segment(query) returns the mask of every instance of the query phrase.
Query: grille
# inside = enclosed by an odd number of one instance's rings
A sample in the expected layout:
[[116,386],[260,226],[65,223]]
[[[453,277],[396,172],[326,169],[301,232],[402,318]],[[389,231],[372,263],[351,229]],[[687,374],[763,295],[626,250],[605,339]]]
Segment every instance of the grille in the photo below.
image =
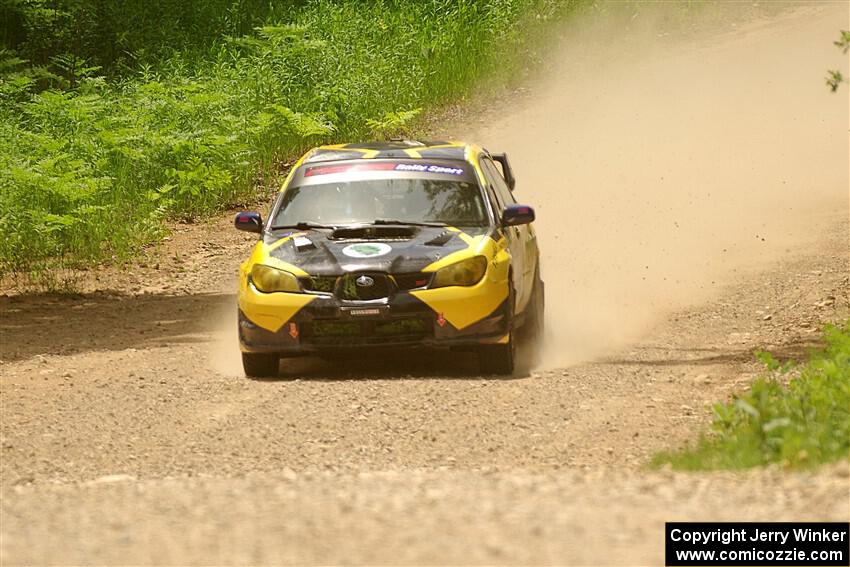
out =
[[[420,272],[393,274],[389,276],[383,273],[355,273],[342,276],[334,276],[316,275],[298,278],[304,291],[333,294],[341,299],[348,300],[370,300],[388,297],[393,290],[406,291],[427,287],[433,274]],[[362,276],[368,276],[373,282],[371,286],[357,284],[357,279]]]
[[389,296],[391,289],[389,278],[385,274],[369,273],[355,273],[348,274],[340,278],[337,294],[342,300],[358,300],[365,301],[385,298]]
[[356,321],[344,321],[330,320],[326,321],[318,320],[311,323],[311,331],[307,336],[322,337],[357,336],[361,333],[361,323]]
[[324,276],[316,275],[300,279],[303,289],[310,291],[329,293],[333,293],[335,289],[337,280],[337,276]]
[[420,288],[427,286],[431,278],[431,274],[416,272],[417,273],[395,274],[392,277],[400,290],[408,290]]
[[302,326],[303,340],[311,344],[331,346],[377,345],[414,343],[432,335],[432,324],[429,320],[419,317],[410,317],[385,320],[362,320],[350,321],[328,320],[316,320]]

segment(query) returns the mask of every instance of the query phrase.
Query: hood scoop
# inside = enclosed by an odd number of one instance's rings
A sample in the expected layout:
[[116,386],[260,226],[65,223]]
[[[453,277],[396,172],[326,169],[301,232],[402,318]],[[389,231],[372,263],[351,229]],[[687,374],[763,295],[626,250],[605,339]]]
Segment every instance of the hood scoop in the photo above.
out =
[[412,238],[418,230],[412,227],[396,226],[373,226],[354,227],[345,227],[336,229],[330,234],[330,238],[334,240],[361,239],[391,239],[406,240]]
[[428,246],[443,246],[455,237],[456,233],[447,230],[442,232],[438,235],[431,239],[423,243]]

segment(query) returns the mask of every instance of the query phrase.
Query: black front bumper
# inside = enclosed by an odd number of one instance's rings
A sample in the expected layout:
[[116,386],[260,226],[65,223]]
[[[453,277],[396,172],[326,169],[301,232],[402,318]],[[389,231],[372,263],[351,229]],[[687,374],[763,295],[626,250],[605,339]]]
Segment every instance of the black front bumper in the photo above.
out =
[[333,296],[319,296],[299,311],[275,333],[254,325],[240,309],[238,322],[240,346],[244,352],[267,353],[278,353],[284,356],[295,356],[358,348],[426,348],[459,347],[496,343],[508,333],[507,300],[488,316],[462,329],[458,329],[421,301],[408,293],[400,293],[381,301],[343,301]]

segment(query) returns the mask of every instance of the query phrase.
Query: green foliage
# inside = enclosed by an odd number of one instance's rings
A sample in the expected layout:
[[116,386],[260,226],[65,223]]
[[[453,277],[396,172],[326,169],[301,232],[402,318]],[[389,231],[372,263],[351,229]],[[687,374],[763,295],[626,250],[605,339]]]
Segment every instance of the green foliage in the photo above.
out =
[[401,133],[411,122],[415,118],[421,113],[421,107],[413,110],[394,112],[387,112],[381,120],[367,119],[366,124],[370,131],[372,136],[376,138],[385,138],[394,133]]
[[832,92],[836,92],[841,83],[845,80],[843,75],[840,71],[836,70],[828,70],[827,72],[828,74],[825,80],[826,83]]
[[[162,220],[206,215],[254,195],[257,184],[273,184],[280,163],[319,143],[387,136],[406,131],[421,108],[460,97],[486,77],[504,81],[523,69],[536,55],[534,39],[546,23],[567,12],[579,1],[505,0],[484,3],[473,0],[379,1],[372,2],[319,0],[273,4],[251,0],[152,0],[117,3],[87,0],[13,0],[1,9],[8,16],[3,40],[19,50],[0,50],[0,274],[130,257],[143,244],[163,236]],[[10,30],[8,22],[17,18],[18,27]],[[182,49],[164,51],[163,44]]]
[[250,33],[253,27],[262,24],[268,17],[283,16],[304,3],[299,1],[237,0],[125,0],[118,2],[107,0],[4,0],[0,5],[0,32],[3,44],[38,65],[49,65],[56,56],[69,56],[104,68],[110,75],[122,73],[141,64],[154,64],[176,52],[188,54],[194,59],[200,59],[226,35],[239,36]]
[[713,432],[701,438],[695,448],[673,453],[660,453],[653,461],[655,465],[670,464],[676,468],[692,470],[705,469],[745,468],[773,463],[794,467],[806,467],[850,457],[850,321],[840,327],[828,326],[825,334],[826,348],[813,354],[808,362],[799,367],[797,376],[788,380],[794,365],[782,365],[769,354],[761,353],[757,356],[766,364],[770,374],[756,380],[748,392],[736,397],[731,403],[717,404],[714,408]]
[[[846,80],[841,72],[837,70],[828,70],[827,73],[826,83],[832,92],[836,92],[841,83]],[[842,50],[842,53],[847,54],[850,49],[850,31],[842,30],[839,40],[833,42],[838,48]]]
[[850,49],[850,31],[842,30],[840,35],[839,40],[834,41],[833,43],[842,50],[842,53],[847,54]]

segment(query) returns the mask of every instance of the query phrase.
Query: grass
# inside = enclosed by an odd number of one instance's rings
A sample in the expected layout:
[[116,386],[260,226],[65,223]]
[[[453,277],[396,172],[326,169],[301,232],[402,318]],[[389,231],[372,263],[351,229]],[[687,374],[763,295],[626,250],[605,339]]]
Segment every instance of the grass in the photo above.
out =
[[848,458],[850,454],[850,321],[841,326],[827,326],[825,333],[825,348],[812,353],[810,359],[799,367],[790,362],[782,365],[766,352],[757,355],[766,364],[767,374],[757,379],[748,391],[735,397],[731,402],[714,405],[714,418],[711,431],[701,436],[696,446],[681,451],[660,453],[654,457],[653,466],[669,465],[679,470],[741,469],[776,463],[787,467],[804,468]]
[[466,96],[486,79],[504,83],[539,57],[539,38],[551,24],[568,14],[583,1],[558,2],[554,0],[429,0],[420,2],[312,0],[294,4],[247,35],[218,37],[204,48],[172,53],[126,72],[101,74],[101,67],[71,56],[53,57],[54,67],[34,66],[10,51],[0,51],[0,276],[37,275],[53,269],[130,259],[144,245],[162,237],[167,219],[203,217],[255,195],[259,187],[274,185],[281,165],[314,144],[377,137],[405,130],[420,111]]

